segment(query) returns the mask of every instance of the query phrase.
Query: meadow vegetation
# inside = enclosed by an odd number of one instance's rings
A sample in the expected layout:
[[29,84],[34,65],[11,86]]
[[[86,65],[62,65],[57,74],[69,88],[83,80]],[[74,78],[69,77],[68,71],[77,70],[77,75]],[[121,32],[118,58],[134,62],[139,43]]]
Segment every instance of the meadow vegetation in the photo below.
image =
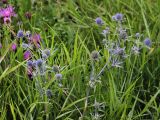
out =
[[160,30],[160,0],[1,0],[0,3],[0,120],[91,120],[156,120],[160,119],[160,61],[160,50],[159,46]]

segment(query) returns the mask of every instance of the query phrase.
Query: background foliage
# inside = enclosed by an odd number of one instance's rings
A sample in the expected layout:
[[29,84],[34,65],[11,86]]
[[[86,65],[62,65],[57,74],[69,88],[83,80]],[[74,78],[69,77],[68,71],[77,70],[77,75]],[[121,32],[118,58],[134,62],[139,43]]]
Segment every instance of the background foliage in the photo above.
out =
[[[159,44],[160,32],[160,13],[160,1],[158,0],[33,0],[9,0],[9,3],[13,5],[18,16],[18,17],[13,20],[11,29],[1,24],[1,42],[3,47],[0,51],[0,119],[4,120],[19,119],[23,119],[27,120],[31,119],[46,119],[50,120],[57,119],[75,120],[80,119],[88,120],[93,119],[91,113],[94,113],[94,98],[103,105],[98,114],[102,115],[100,119],[109,120],[120,120],[160,119],[160,106],[159,102],[160,98],[160,87],[159,83],[160,73],[160,66],[159,62],[160,54]],[[142,34],[142,42],[146,36],[152,39],[152,49],[146,53],[143,51],[140,56],[132,57],[125,62],[124,68],[120,69],[113,69],[109,70],[105,69],[105,71],[101,77],[101,82],[97,84],[95,93],[91,88],[88,96],[87,96],[91,71],[91,66],[90,53],[94,50],[100,51],[100,56],[103,56],[101,60],[95,64],[96,71],[100,71],[104,65],[108,56],[102,44],[103,36],[100,34],[101,30],[95,23],[95,18],[100,17],[105,21],[105,25],[115,29],[116,25],[112,20],[112,16],[118,12],[123,14],[125,18],[124,24],[128,30],[130,35],[135,35],[136,31]],[[34,79],[31,81],[26,74],[26,61],[23,60],[23,49],[18,45],[16,54],[10,50],[10,44],[17,40],[12,36],[10,31],[12,30],[16,33],[20,29],[29,30],[35,33],[40,33],[43,40],[42,44],[42,48],[50,48],[53,53],[49,58],[48,63],[49,66],[60,65],[62,69],[61,72],[63,76],[62,82],[63,87],[58,86],[53,73],[46,75],[47,82],[45,85],[42,81],[41,83],[43,87],[52,91],[52,97],[48,98],[46,94],[41,95],[35,86],[37,80],[41,80],[40,78]],[[26,19],[24,14],[28,11],[33,15],[31,20]],[[35,51],[31,51],[35,58],[40,58],[40,54]],[[21,24],[16,24],[21,20]],[[86,99],[89,102],[86,104]]]

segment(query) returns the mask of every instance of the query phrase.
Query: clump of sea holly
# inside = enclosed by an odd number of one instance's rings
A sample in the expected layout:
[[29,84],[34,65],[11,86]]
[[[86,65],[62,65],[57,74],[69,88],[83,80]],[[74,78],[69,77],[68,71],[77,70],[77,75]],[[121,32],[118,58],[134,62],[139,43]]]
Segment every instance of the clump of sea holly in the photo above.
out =
[[[114,28],[110,30],[110,29],[107,25],[106,29],[99,28],[103,30],[102,31],[103,37],[102,42],[107,52],[109,52],[108,57],[108,63],[106,63],[100,72],[101,73],[103,73],[106,67],[108,68],[106,69],[113,68],[123,68],[123,63],[125,63],[126,59],[133,55],[140,55],[141,53],[141,49],[145,46],[149,48],[151,47],[152,43],[150,39],[151,38],[145,38],[145,39],[142,43],[141,41],[141,37],[142,37],[140,33],[136,33],[135,35],[129,35],[129,32],[127,32],[127,28],[123,26],[124,16],[124,15],[120,13],[116,13],[116,14],[112,16],[113,21],[116,21],[116,25]],[[94,65],[92,62],[92,68],[90,80],[91,83],[95,83],[92,81],[94,80],[99,76],[102,74],[97,75],[95,75]],[[94,50],[91,54],[91,58],[94,62],[95,61],[99,59],[99,52],[95,51]],[[101,25],[102,25],[102,22],[105,25],[101,18],[98,17],[96,20],[96,24]],[[109,39],[111,35],[113,36],[117,36],[114,39],[114,40]],[[113,30],[114,29],[116,30]],[[112,30],[114,31],[111,31]]]
[[[89,84],[91,88],[94,88],[94,94],[96,90],[96,83],[103,73],[104,73],[106,69],[108,74],[109,71],[110,73],[110,69],[116,69],[120,70],[119,68],[123,69],[125,68],[125,64],[128,59],[130,59],[130,56],[140,55],[141,53],[141,49],[145,46],[149,48],[151,47],[151,40],[148,38],[146,38],[143,42],[142,44],[141,40],[141,36],[142,37],[139,32],[134,35],[130,35],[127,28],[124,25],[123,27],[124,15],[120,13],[118,13],[113,16],[112,17],[113,21],[116,21],[116,26],[112,29],[113,28],[110,29],[107,25],[106,29],[99,28],[102,29],[101,35],[102,34],[103,35],[102,42],[103,43],[105,52],[108,54],[106,62],[99,72],[97,72],[95,65],[95,61],[99,60],[99,52],[97,51],[93,51],[90,56],[91,60],[91,72],[90,77]],[[101,118],[101,116],[98,112],[99,106],[98,102],[96,102],[96,96],[95,98],[95,111],[92,115],[92,118],[97,120]],[[96,24],[101,25],[105,25],[104,21],[102,21],[102,19],[98,17],[96,20]],[[86,101],[88,101],[88,97],[89,93],[87,90],[87,97]],[[114,36],[114,40],[110,39],[110,38]]]

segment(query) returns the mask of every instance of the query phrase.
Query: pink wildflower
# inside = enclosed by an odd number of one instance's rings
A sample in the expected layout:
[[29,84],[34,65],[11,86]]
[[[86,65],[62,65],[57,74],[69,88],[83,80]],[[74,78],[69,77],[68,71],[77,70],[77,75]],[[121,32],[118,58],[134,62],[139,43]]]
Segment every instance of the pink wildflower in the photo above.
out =
[[24,59],[26,60],[31,58],[31,52],[29,51],[25,51],[24,54]]
[[15,11],[14,13],[14,8],[11,6],[9,6],[5,8],[1,8],[0,11],[0,17],[4,17],[2,18],[6,17],[9,17],[16,16]]
[[35,46],[39,48],[40,46],[40,42],[41,38],[39,34],[35,34],[31,36],[31,42],[34,43]]
[[30,66],[28,69],[27,67],[27,75],[30,80],[34,79],[33,78],[33,70]]
[[5,24],[7,24],[11,23],[11,18],[9,17],[4,17],[3,19]]
[[11,21],[11,17],[15,17],[16,15],[14,11],[14,8],[11,6],[9,6],[5,8],[0,8],[0,18],[3,18],[5,24],[12,22]]
[[11,48],[12,51],[16,51],[17,47],[18,46],[14,43],[12,43]]

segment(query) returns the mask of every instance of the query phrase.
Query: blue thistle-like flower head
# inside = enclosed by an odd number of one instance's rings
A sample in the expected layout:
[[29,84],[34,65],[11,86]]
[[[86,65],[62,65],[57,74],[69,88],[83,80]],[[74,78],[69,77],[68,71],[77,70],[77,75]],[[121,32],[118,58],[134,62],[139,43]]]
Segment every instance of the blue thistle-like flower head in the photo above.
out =
[[62,74],[59,73],[55,74],[56,81],[57,80],[61,80],[62,78]]
[[60,71],[60,67],[57,65],[55,65],[52,67],[54,72],[57,73]]
[[110,66],[118,68],[122,68],[122,65],[120,64],[124,63],[119,61],[120,60],[114,59],[112,61],[112,65]]
[[113,49],[112,54],[115,55],[124,55],[125,49],[126,48],[115,47],[117,48]]
[[46,54],[42,53],[42,57],[45,61],[48,57]]
[[23,43],[22,44],[22,48],[26,49],[30,47],[29,44]]
[[125,40],[126,40],[128,35],[127,36],[127,31],[122,29],[120,29],[119,32],[119,38]]
[[43,65],[43,60],[42,59],[38,59],[36,62],[36,66],[38,67],[42,67]]
[[136,55],[138,55],[140,52],[140,48],[136,46],[133,46],[132,48],[132,52]]
[[105,37],[107,35],[111,32],[109,32],[110,28],[109,27],[105,27],[107,28],[103,30],[102,33]]
[[148,38],[147,38],[144,40],[144,44],[149,47],[151,46],[151,40]]
[[105,24],[104,23],[103,20],[99,17],[98,16],[95,20],[96,24],[101,25]]
[[34,66],[33,65],[33,62],[30,60],[27,61],[27,66],[30,67]]
[[91,52],[91,59],[94,60],[98,60],[99,58],[99,52],[95,50]]
[[36,72],[41,75],[45,75],[46,69],[45,63],[42,59],[38,59],[36,62]]
[[36,60],[34,60],[32,61],[33,67],[36,67]]
[[135,36],[137,38],[141,37],[140,36],[140,33],[136,33]]
[[116,15],[112,16],[112,20],[115,21],[116,20],[115,16]]
[[46,49],[42,51],[42,54],[47,54],[45,55],[50,56],[50,50],[48,49]]
[[50,98],[53,96],[52,91],[49,89],[47,89],[46,92],[47,97]]
[[24,36],[24,34],[23,30],[19,30],[17,34],[18,39],[19,38],[23,38]]
[[113,20],[118,21],[122,21],[123,19],[123,14],[119,13],[118,13],[113,16],[112,17]]

